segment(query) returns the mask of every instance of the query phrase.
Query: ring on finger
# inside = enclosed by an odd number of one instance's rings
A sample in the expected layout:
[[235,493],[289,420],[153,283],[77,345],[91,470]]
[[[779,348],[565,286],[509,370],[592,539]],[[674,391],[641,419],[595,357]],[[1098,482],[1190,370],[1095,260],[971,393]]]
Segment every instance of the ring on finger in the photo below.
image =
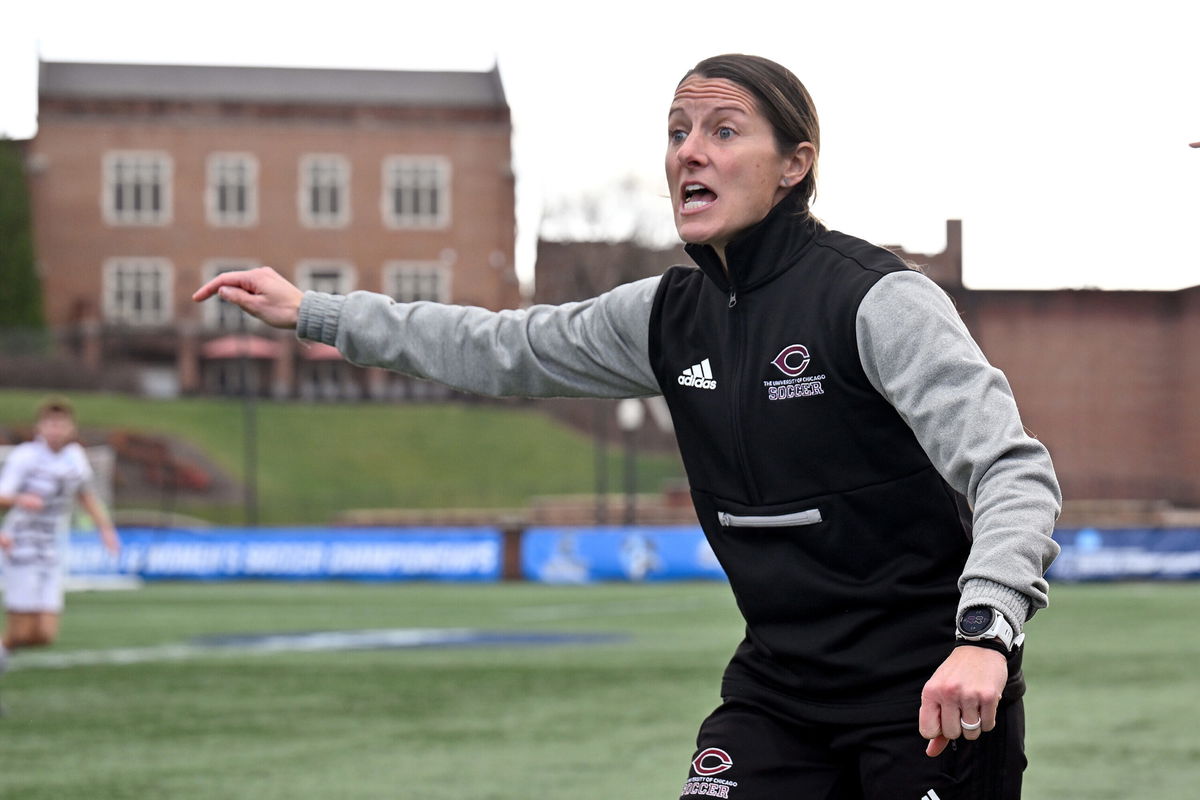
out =
[[982,720],[981,718],[977,721],[973,723],[969,723],[960,717],[960,724],[963,730],[968,731],[974,731],[980,729],[982,725]]

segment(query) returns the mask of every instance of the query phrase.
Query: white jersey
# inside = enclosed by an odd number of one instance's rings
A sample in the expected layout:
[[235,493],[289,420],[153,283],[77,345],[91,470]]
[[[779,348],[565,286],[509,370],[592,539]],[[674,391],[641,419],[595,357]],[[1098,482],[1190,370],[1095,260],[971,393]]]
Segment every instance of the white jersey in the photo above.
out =
[[3,529],[14,541],[7,560],[14,566],[30,565],[55,566],[59,564],[59,539],[66,533],[76,494],[92,481],[93,473],[82,447],[76,443],[70,443],[55,453],[41,438],[14,447],[0,470],[0,496],[11,498],[26,493],[40,497],[44,505],[40,512],[13,507],[4,518]]

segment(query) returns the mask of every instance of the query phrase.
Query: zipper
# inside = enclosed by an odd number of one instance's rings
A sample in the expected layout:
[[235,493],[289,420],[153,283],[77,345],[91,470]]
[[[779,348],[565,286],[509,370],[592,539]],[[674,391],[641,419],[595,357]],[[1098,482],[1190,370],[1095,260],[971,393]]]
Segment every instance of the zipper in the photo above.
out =
[[816,524],[823,521],[820,509],[809,509],[802,511],[777,515],[736,515],[721,511],[717,512],[718,521],[724,527],[755,528],[770,528],[799,526]]
[[737,291],[731,276],[729,311],[731,317],[730,324],[734,340],[732,350],[734,360],[730,396],[730,407],[732,434],[735,455],[745,484],[749,504],[753,505],[762,503],[752,476],[742,431],[740,402],[744,356],[745,322],[742,314],[737,311]]

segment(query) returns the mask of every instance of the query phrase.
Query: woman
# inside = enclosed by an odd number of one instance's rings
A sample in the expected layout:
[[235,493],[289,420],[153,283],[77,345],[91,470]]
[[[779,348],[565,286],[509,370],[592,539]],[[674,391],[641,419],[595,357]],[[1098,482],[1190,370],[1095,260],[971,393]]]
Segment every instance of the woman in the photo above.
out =
[[1058,550],[1050,537],[1061,499],[1046,449],[1024,433],[1005,377],[986,362],[940,289],[887,251],[825,228],[810,214],[819,144],[816,112],[806,90],[790,72],[767,59],[731,54],[702,61],[680,81],[669,111],[666,169],[678,232],[700,269],[678,267],[580,303],[500,312],[425,303],[401,304],[363,291],[345,297],[300,292],[269,269],[223,274],[196,292],[197,301],[216,293],[277,327],[298,327],[298,337],[334,344],[349,360],[431,378],[471,391],[495,395],[624,397],[663,394],[671,408],[698,518],[726,572],[747,624],[746,635],[725,672],[721,706],[703,723],[683,795],[753,798],[1018,798],[1024,765],[1020,662],[1023,623],[1046,602],[1045,570]]

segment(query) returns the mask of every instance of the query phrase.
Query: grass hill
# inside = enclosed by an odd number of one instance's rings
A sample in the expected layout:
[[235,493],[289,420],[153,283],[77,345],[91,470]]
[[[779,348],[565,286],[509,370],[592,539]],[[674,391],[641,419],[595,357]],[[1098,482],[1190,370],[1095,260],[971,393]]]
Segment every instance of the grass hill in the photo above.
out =
[[[341,510],[360,508],[523,507],[533,495],[588,493],[595,487],[593,440],[538,412],[533,404],[494,405],[434,404],[322,404],[263,401],[256,403],[256,451],[259,522],[266,524],[320,524]],[[189,444],[236,481],[244,480],[246,460],[244,408],[239,400],[204,398],[159,400],[100,393],[72,393],[81,428],[91,432],[127,430],[164,435]],[[242,523],[241,491],[235,500],[191,494],[162,497],[172,510],[216,522]],[[647,454],[638,460],[639,491],[658,492],[664,481],[679,478],[683,471],[675,454]],[[27,426],[43,392],[0,391],[0,426]],[[621,487],[620,453],[610,445],[608,486]],[[117,508],[128,506],[118,491]]]

